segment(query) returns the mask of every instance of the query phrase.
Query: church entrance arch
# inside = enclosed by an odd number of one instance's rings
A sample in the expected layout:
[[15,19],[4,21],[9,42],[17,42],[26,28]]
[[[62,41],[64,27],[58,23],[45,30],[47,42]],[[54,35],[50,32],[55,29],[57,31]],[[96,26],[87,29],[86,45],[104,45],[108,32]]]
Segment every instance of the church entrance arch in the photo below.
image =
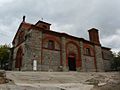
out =
[[66,68],[70,71],[74,71],[78,70],[81,66],[81,61],[80,57],[81,59],[80,54],[80,48],[78,43],[73,41],[68,41],[66,44],[66,66],[69,68]]
[[76,71],[76,59],[75,55],[69,55],[68,58],[68,63],[69,71]]
[[23,57],[22,59],[23,51],[21,47],[20,47],[17,52],[16,57],[15,67],[19,69],[20,72],[22,65],[22,61]]

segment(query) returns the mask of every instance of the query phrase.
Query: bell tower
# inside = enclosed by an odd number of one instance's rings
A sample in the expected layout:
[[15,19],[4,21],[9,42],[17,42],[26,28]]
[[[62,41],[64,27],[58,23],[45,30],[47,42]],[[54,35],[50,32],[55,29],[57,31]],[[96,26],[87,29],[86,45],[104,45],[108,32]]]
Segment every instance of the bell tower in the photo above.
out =
[[46,30],[50,30],[50,25],[52,25],[46,22],[42,21],[39,20],[35,25],[42,28]]
[[88,29],[90,42],[94,42],[92,43],[96,44],[100,45],[99,36],[98,30],[94,28],[93,28],[89,30]]

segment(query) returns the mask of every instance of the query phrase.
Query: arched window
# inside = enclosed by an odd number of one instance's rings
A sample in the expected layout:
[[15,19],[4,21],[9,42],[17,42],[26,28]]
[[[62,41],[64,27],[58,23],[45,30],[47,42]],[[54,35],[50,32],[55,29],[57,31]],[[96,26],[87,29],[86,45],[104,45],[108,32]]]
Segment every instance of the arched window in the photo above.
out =
[[90,48],[86,48],[86,55],[91,55]]
[[55,44],[54,41],[50,40],[48,42],[48,49],[54,49],[55,48]]

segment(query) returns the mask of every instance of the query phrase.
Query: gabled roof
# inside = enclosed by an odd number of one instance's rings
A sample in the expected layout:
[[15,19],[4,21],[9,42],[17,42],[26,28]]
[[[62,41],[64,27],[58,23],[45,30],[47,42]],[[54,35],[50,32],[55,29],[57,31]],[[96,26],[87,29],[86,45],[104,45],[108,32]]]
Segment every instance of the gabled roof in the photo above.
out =
[[98,31],[98,29],[94,28],[90,28],[92,29],[88,30],[88,32],[94,31]]
[[50,25],[52,24],[39,20],[35,25],[40,24],[38,23],[42,23]]
[[14,43],[15,39],[20,31],[21,28],[25,28],[23,29],[28,30],[31,26],[32,24],[24,22],[22,22],[19,27],[16,34],[15,35],[14,39],[13,39],[12,43]]

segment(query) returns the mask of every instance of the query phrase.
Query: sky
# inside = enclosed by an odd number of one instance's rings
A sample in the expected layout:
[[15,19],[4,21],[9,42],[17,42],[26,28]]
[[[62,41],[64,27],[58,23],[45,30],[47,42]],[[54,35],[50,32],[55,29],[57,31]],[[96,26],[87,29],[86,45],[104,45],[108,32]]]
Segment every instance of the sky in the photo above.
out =
[[109,47],[113,50],[112,51],[116,52],[120,51],[120,0],[0,0],[0,44],[11,44],[12,41],[22,20],[22,18],[25,14],[26,18],[26,22],[34,24],[39,20],[43,20],[44,21],[52,24],[51,27],[51,29],[55,31],[67,33],[71,35],[84,38],[88,40],[89,40],[88,31],[89,29],[94,28],[98,29],[99,31],[100,37],[100,41],[102,45],[102,46]]

